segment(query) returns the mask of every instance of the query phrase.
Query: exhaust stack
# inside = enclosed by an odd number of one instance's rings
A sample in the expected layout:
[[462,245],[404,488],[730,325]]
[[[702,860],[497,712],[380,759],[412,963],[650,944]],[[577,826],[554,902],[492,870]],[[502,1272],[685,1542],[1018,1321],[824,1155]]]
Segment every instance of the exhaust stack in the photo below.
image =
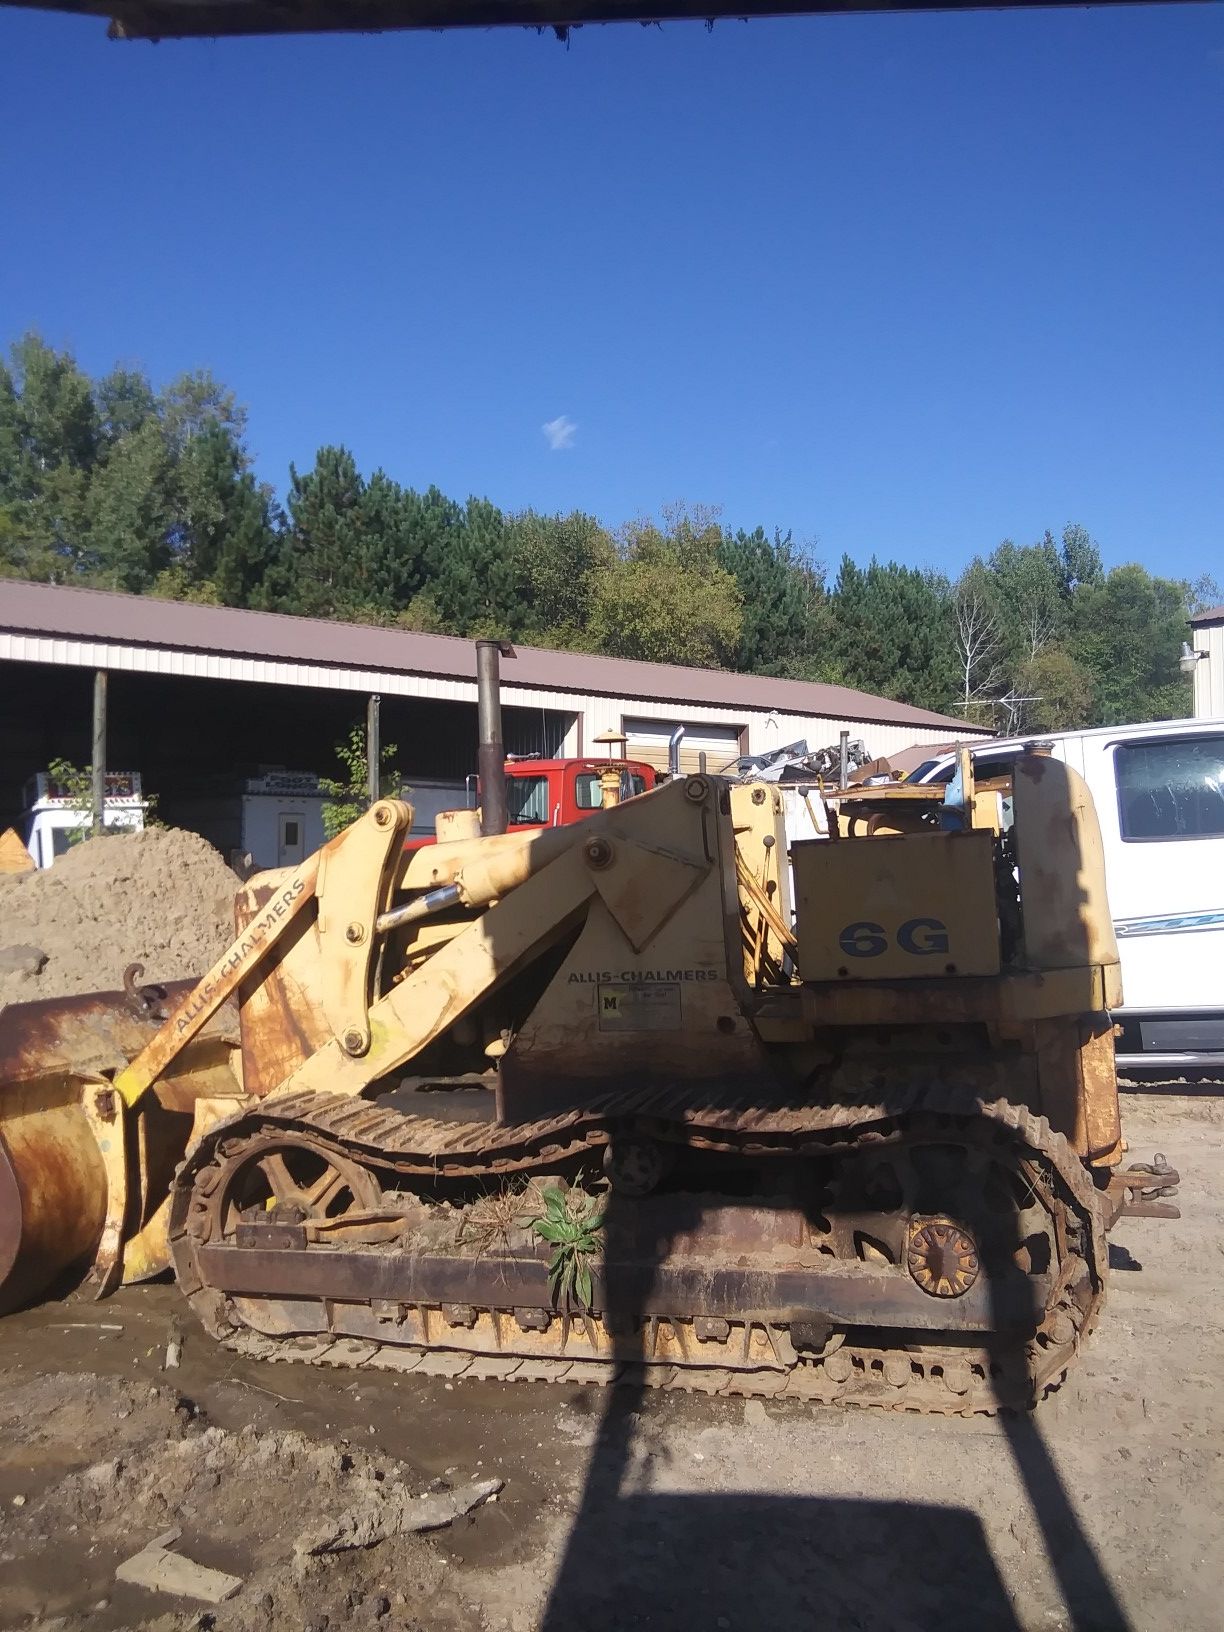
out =
[[506,833],[508,822],[507,790],[504,766],[505,756],[500,695],[500,657],[515,657],[514,648],[509,642],[483,639],[476,642],[476,656],[478,703],[478,772],[480,784],[481,829],[484,836]]

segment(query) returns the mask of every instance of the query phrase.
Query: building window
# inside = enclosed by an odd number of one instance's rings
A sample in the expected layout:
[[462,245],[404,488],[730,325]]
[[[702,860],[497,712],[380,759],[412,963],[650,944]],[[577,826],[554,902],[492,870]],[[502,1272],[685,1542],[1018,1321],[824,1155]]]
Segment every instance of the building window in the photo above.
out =
[[1224,836],[1224,734],[1121,744],[1114,749],[1120,826],[1124,841],[1178,840]]

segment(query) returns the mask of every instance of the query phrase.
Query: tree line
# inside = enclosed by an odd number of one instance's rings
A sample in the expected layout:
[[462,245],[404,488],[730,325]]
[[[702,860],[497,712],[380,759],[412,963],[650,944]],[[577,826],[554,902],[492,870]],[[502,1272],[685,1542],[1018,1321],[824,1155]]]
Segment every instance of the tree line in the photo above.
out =
[[611,530],[592,515],[505,511],[484,497],[458,502],[436,489],[406,488],[381,469],[364,476],[346,447],[320,447],[309,470],[291,465],[284,505],[253,473],[244,410],[208,372],[185,373],[158,391],[141,371],[119,367],[95,380],[66,352],[26,334],[0,360],[0,575],[473,637],[488,634],[565,649],[847,685],[1013,732],[1176,717],[1189,713],[1191,692],[1177,665],[1189,613],[1220,590],[1156,576],[1137,563],[1105,570],[1097,544],[1078,524],[1024,545],[1006,539],[955,577],[891,560],[859,566],[845,556],[833,575],[782,529],[730,530],[713,510],[681,508]]

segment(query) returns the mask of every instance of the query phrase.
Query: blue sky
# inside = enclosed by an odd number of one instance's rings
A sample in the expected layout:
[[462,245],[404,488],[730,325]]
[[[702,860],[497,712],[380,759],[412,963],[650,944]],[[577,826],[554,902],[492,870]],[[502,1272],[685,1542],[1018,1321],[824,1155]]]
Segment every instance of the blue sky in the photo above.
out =
[[283,491],[290,459],[308,466],[319,443],[346,441],[367,473],[380,464],[402,482],[548,510],[584,507],[612,525],[674,501],[719,505],[730,524],[788,527],[821,558],[887,556],[951,571],[1007,535],[1026,541],[1073,519],[1090,527],[1111,562],[1137,558],[1159,572],[1224,576],[1224,7],[1174,5],[1085,11],[837,18],[577,30],[569,47],[528,32],[143,44],[108,43],[99,21],[0,11],[0,342],[34,326],[97,372],[122,359],[162,379],[184,368],[208,366],[247,403],[258,471]]

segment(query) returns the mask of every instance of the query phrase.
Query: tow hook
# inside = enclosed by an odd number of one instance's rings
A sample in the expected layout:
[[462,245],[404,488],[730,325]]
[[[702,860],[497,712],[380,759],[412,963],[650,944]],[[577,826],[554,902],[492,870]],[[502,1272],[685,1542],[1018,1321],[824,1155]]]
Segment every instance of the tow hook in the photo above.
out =
[[1181,1218],[1181,1210],[1167,1199],[1177,1195],[1180,1176],[1162,1153],[1157,1153],[1150,1163],[1136,1162],[1111,1174],[1105,1193],[1107,1202],[1107,1229],[1122,1217]]

